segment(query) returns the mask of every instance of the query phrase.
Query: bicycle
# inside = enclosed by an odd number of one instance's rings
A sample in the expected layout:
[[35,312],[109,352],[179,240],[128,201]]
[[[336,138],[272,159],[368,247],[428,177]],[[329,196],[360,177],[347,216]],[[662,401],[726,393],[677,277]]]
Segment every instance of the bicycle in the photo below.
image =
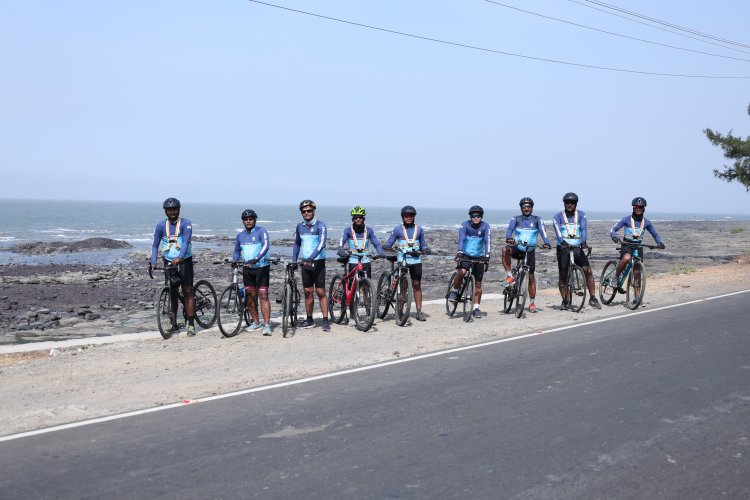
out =
[[[242,325],[243,318],[247,326],[251,324],[251,318],[249,309],[247,304],[244,286],[240,281],[241,269],[252,267],[242,262],[232,262],[231,282],[223,291],[219,300],[219,306],[217,311],[218,319],[218,325],[221,332],[225,337],[232,337],[238,334]],[[277,263],[279,259],[270,259],[269,263]],[[225,263],[230,262],[225,259]]]
[[514,308],[515,301],[515,308],[514,313],[517,318],[522,318],[528,293],[529,277],[528,254],[529,250],[534,248],[534,245],[530,245],[526,242],[516,242],[515,245],[522,245],[526,248],[523,252],[523,259],[517,259],[516,265],[511,268],[511,273],[514,280],[513,283],[506,286],[503,291],[504,301],[503,312],[507,314]]
[[464,276],[458,294],[458,300],[454,302],[448,299],[453,286],[454,281],[458,271],[454,271],[451,276],[448,285],[445,297],[445,304],[446,312],[449,317],[453,316],[460,301],[463,305],[463,320],[466,322],[473,321],[472,315],[475,299],[476,282],[473,273],[473,265],[478,263],[485,264],[489,261],[486,257],[478,258],[463,257],[461,262],[469,262],[469,268]]
[[[182,327],[177,321],[177,311],[173,309],[173,304],[178,301],[183,305],[183,317],[186,321],[185,300],[181,290],[182,280],[178,268],[170,264],[165,267],[155,267],[149,269],[149,275],[152,280],[154,270],[163,270],[165,277],[165,285],[162,289],[157,300],[156,306],[157,322],[160,333],[165,340],[169,338]],[[195,304],[195,320],[203,330],[211,328],[216,320],[217,312],[216,306],[217,302],[216,294],[211,284],[206,280],[199,280],[194,284],[193,289]]]
[[623,290],[623,284],[626,284],[625,292],[626,296],[625,306],[632,310],[637,309],[641,303],[645,294],[646,284],[646,273],[639,250],[644,247],[657,250],[658,246],[631,243],[620,241],[621,246],[616,248],[619,252],[624,244],[633,249],[631,258],[621,274],[620,279],[616,281],[616,270],[619,260],[612,259],[606,263],[601,275],[599,293],[601,302],[606,305],[612,302],[617,292]]
[[[390,255],[385,257],[391,264],[391,271],[382,273],[379,279],[377,290],[377,318],[384,319],[387,314],[389,308],[393,306],[396,316],[396,325],[403,326],[407,323],[411,306],[412,282],[408,267],[405,258],[399,259],[398,255]],[[413,257],[421,255],[423,253],[415,250],[407,254]]]
[[[581,267],[574,263],[574,252],[577,246],[568,245],[570,263],[568,269],[567,279],[563,291],[563,295],[569,305],[570,310],[574,312],[580,312],[585,303],[587,291],[587,285],[585,273]],[[587,246],[587,259],[591,254],[592,248]]]
[[[340,257],[336,260],[344,265],[344,274],[336,273],[331,280],[328,293],[329,304],[329,315],[331,320],[337,324],[342,324],[348,308],[357,329],[364,332],[370,329],[374,321],[377,309],[375,289],[371,281],[366,275],[362,263],[365,254],[354,253],[350,255],[356,257],[358,261],[355,267],[347,273],[348,257]],[[378,257],[373,255],[373,259]]]
[[290,334],[292,328],[296,328],[298,321],[298,310],[300,302],[300,294],[297,281],[295,274],[298,264],[294,262],[287,262],[285,268],[285,279],[281,298],[277,298],[277,303],[281,301],[282,307],[282,333],[285,338]]

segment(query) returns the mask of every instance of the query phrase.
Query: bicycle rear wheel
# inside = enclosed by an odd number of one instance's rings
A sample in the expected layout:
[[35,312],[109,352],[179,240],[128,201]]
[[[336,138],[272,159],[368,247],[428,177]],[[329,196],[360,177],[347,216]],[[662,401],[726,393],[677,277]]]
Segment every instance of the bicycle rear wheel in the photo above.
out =
[[528,272],[524,270],[520,270],[516,278],[517,284],[517,296],[515,304],[515,317],[520,318],[523,316],[526,299],[528,292],[528,283],[529,279]]
[[357,329],[364,332],[370,329],[374,321],[377,310],[376,295],[374,291],[374,286],[371,280],[367,277],[358,279],[357,287],[351,309],[351,315],[353,318]]
[[216,303],[217,305],[217,297],[213,287],[207,280],[199,280],[194,287],[195,311],[195,320],[204,330],[212,327],[216,320],[217,312]]
[[174,324],[174,314],[172,310],[172,304],[170,298],[170,291],[169,287],[164,287],[161,291],[156,305],[157,321],[159,332],[165,340],[170,338],[173,332],[172,328]]
[[387,272],[383,272],[380,277],[377,290],[377,309],[376,314],[379,319],[384,319],[391,304],[391,291],[390,287],[391,281],[391,275]]
[[610,304],[613,300],[617,292],[616,273],[616,267],[618,262],[615,260],[610,260],[605,265],[600,278],[599,289],[599,298],[604,305]]
[[346,301],[344,283],[343,278],[341,274],[335,274],[330,283],[328,296],[329,302],[329,312],[330,320],[339,325],[343,320],[346,313]]
[[218,311],[218,324],[220,332],[226,337],[231,337],[235,336],[239,333],[244,317],[244,305],[241,298],[238,293],[238,289],[236,285],[229,285],[222,293],[220,297]]
[[466,322],[472,321],[472,317],[475,294],[475,287],[476,285],[474,276],[471,275],[464,278],[464,284],[460,299],[463,304],[463,320]]
[[397,286],[395,290],[394,289],[395,301],[394,307],[396,314],[396,324],[399,326],[403,326],[407,323],[411,305],[412,283],[411,277],[409,276],[408,272],[404,272],[398,279]]
[[289,283],[285,283],[283,290],[282,299],[282,310],[281,315],[282,331],[283,337],[287,337],[290,330],[290,321],[292,298],[292,291]]
[[448,285],[445,297],[445,303],[446,313],[449,317],[453,316],[457,307],[457,302],[453,302],[448,300],[448,296],[453,288],[453,283],[455,278],[457,274],[457,271],[454,271],[451,276]]
[[585,303],[586,295],[586,285],[585,276],[582,269],[577,265],[571,265],[569,268],[567,282],[567,293],[571,312],[580,312]]
[[634,262],[630,275],[629,273],[626,294],[626,305],[629,309],[634,310],[638,308],[642,301],[645,293],[646,283],[646,276],[644,267],[641,262]]

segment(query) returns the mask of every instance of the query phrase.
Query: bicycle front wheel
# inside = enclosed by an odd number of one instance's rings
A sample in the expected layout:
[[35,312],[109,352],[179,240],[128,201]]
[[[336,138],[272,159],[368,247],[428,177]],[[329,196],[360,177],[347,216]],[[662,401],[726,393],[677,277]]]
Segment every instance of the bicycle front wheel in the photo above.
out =
[[626,305],[629,309],[634,310],[638,308],[642,301],[645,293],[646,283],[646,276],[644,267],[641,262],[635,262],[628,278],[628,281],[626,295]]
[[366,278],[359,278],[355,295],[352,305],[352,309],[351,314],[354,319],[355,327],[359,330],[364,332],[370,329],[374,321],[377,310],[376,295],[374,291],[374,286],[371,280]]
[[567,283],[567,293],[571,311],[576,312],[580,312],[585,303],[586,295],[586,283],[583,271],[578,265],[571,265],[569,268]]
[[466,322],[472,321],[472,317],[475,294],[475,287],[476,285],[474,276],[467,276],[464,280],[464,284],[461,296],[461,300],[463,303],[463,320]]
[[345,284],[342,275],[336,273],[330,283],[328,296],[329,304],[329,312],[330,320],[335,323],[338,324],[342,323],[346,312],[346,307]]
[[517,281],[517,296],[515,306],[515,316],[520,319],[523,315],[527,294],[528,296],[528,286],[529,278],[527,270],[521,270],[518,274],[516,279]]
[[516,292],[515,284],[511,285],[506,285],[503,290],[503,312],[506,314],[510,313],[513,307],[513,303],[516,297]]
[[454,271],[451,276],[448,284],[446,293],[445,298],[445,303],[446,313],[449,317],[453,316],[457,307],[457,302],[453,302],[447,299],[453,287],[453,283],[455,278],[457,274],[457,271]]
[[199,280],[194,287],[195,313],[195,320],[204,330],[212,327],[216,320],[217,314],[217,297],[213,287],[207,280]]
[[390,288],[391,280],[391,275],[387,272],[383,272],[380,277],[377,290],[377,310],[376,314],[379,319],[384,319],[391,304],[391,296],[392,292]]
[[606,264],[601,274],[599,286],[599,297],[603,305],[607,305],[612,302],[617,292],[616,273],[616,267],[618,262],[614,260],[610,260]]
[[394,291],[395,299],[395,303],[394,307],[396,314],[396,324],[399,326],[403,326],[407,323],[411,305],[412,281],[407,271],[398,278],[397,286]]
[[234,285],[229,285],[222,293],[220,297],[218,311],[218,324],[220,332],[226,337],[231,337],[235,336],[239,333],[244,317],[244,305],[241,298],[238,293],[238,288]]
[[172,310],[172,304],[170,298],[170,291],[169,287],[164,287],[161,291],[156,305],[157,321],[159,332],[165,340],[170,338],[172,335],[172,329],[174,322],[174,314]]
[[282,331],[283,337],[287,337],[290,330],[290,318],[292,298],[292,291],[289,283],[285,283],[283,290],[282,299],[282,308],[281,315]]

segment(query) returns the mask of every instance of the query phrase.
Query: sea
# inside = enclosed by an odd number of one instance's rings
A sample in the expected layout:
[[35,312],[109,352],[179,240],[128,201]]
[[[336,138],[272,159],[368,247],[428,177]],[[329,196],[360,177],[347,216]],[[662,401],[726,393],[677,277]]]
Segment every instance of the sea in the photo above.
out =
[[[138,250],[150,250],[156,223],[164,218],[161,202],[151,203],[139,202],[0,199],[0,264],[23,263],[110,263],[124,257],[131,250],[117,250],[36,256],[23,255],[8,251],[16,244],[41,241],[56,241],[69,242],[96,237],[102,237],[126,241]],[[230,247],[226,250],[231,252],[232,238],[243,229],[240,215],[245,208],[253,208],[258,214],[258,225],[266,228],[271,240],[291,238],[296,224],[302,220],[296,205],[245,205],[210,203],[192,203],[183,205],[181,216],[191,219],[194,235],[203,237],[192,245],[196,249]],[[426,230],[457,230],[462,222],[467,219],[467,209],[457,208],[418,207],[417,222]],[[386,237],[400,221],[400,207],[368,207],[366,223],[374,229],[379,237]],[[349,206],[320,206],[316,212],[317,218],[327,224],[330,239],[338,240],[344,228],[350,224]],[[673,221],[750,220],[750,215],[686,213],[667,213],[649,212],[648,217],[653,221]],[[506,229],[510,218],[521,212],[517,208],[499,209],[485,208],[485,219],[493,228]],[[616,221],[628,212],[627,207],[622,211],[586,211],[589,221]],[[548,222],[558,210],[534,210],[536,214]],[[289,252],[288,247],[271,248],[281,254]]]

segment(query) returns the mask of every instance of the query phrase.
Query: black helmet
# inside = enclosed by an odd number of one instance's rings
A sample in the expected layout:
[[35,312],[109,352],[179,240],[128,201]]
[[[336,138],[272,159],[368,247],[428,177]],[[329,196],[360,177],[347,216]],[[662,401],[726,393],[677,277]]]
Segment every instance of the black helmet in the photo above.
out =
[[242,212],[241,218],[243,219],[243,220],[247,218],[257,219],[257,215],[255,211],[251,209],[247,209]]
[[519,206],[523,207],[522,206],[527,204],[532,206],[531,207],[533,208],[534,204],[534,202],[532,198],[528,197],[523,197],[519,202]]
[[647,205],[645,198],[641,197],[637,197],[632,200],[631,206],[640,206],[645,208]]
[[578,197],[575,193],[571,192],[569,192],[564,195],[562,199],[563,203],[571,202],[577,204],[578,202]]
[[299,206],[299,210],[302,211],[302,209],[309,206],[310,207],[314,210],[316,209],[316,203],[311,200],[307,199],[300,202]]
[[416,209],[413,206],[409,205],[405,205],[401,210],[401,215],[402,217],[407,214],[409,214],[416,215],[417,213]]
[[180,208],[180,201],[175,198],[171,197],[166,199],[163,203],[163,209],[172,208]]
[[484,211],[482,207],[478,205],[473,205],[475,206],[471,206],[468,212],[469,216],[474,213],[479,213],[483,218],[484,212]]

